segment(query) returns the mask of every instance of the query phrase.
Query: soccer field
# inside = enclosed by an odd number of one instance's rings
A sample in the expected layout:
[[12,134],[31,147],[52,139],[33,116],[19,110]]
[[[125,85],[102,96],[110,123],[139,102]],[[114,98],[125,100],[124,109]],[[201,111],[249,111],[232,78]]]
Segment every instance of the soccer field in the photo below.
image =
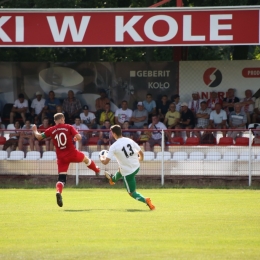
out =
[[186,189],[148,189],[138,190],[145,196],[149,196],[156,207],[156,211],[150,211],[146,205],[131,198],[124,189],[93,189],[79,189],[65,188],[63,194],[64,207],[60,208],[56,205],[55,189],[0,189],[0,196],[0,259],[27,259],[130,259],[254,259],[260,259],[260,190]]

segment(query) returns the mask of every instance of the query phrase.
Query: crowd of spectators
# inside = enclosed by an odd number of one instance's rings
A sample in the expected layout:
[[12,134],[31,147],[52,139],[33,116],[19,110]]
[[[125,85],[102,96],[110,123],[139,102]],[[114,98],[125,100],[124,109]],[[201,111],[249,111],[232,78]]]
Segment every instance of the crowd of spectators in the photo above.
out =
[[[209,99],[201,99],[198,92],[192,92],[190,101],[184,102],[180,102],[181,97],[177,94],[173,95],[170,100],[167,95],[163,95],[160,100],[156,101],[150,93],[147,93],[145,100],[138,101],[134,109],[129,108],[127,100],[122,100],[118,109],[112,112],[110,102],[104,90],[100,90],[100,97],[96,99],[95,104],[96,111],[89,111],[89,106],[80,102],[74,95],[72,90],[68,90],[68,97],[62,101],[56,98],[54,92],[50,91],[47,99],[43,99],[41,92],[36,92],[30,106],[28,100],[25,99],[23,94],[19,94],[18,99],[14,102],[13,107],[10,113],[10,124],[14,124],[13,130],[10,133],[10,138],[5,144],[3,148],[5,150],[10,147],[11,150],[22,150],[25,145],[29,145],[31,150],[41,151],[41,146],[45,145],[47,152],[54,149],[52,141],[47,139],[40,142],[34,139],[31,129],[32,124],[38,125],[39,131],[42,132],[54,123],[53,118],[54,114],[58,112],[64,113],[66,123],[73,125],[82,135],[83,137],[79,144],[79,149],[88,144],[88,140],[93,136],[98,137],[97,146],[97,150],[105,149],[115,141],[111,135],[109,129],[112,125],[117,124],[121,126],[123,130],[123,136],[131,138],[143,145],[145,151],[152,151],[155,144],[161,144],[162,138],[161,130],[165,130],[165,138],[166,144],[171,144],[172,137],[181,137],[184,130],[187,137],[194,136],[199,138],[202,142],[205,136],[212,135],[215,129],[221,130],[224,136],[230,136],[235,140],[237,137],[242,135],[243,130],[247,128],[250,123],[256,123],[260,121],[260,97],[255,100],[250,89],[245,91],[245,97],[240,99],[235,96],[235,90],[231,88],[227,90],[227,97],[222,100],[215,91],[212,91]],[[260,135],[256,134],[255,139],[260,141]],[[20,121],[15,120],[20,116]]]

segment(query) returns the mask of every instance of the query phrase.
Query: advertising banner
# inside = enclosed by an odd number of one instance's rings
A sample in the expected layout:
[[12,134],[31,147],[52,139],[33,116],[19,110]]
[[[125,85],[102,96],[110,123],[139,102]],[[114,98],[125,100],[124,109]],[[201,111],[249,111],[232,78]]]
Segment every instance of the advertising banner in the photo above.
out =
[[219,97],[226,97],[226,93],[229,88],[232,88],[236,90],[236,96],[241,99],[245,97],[245,90],[250,89],[254,94],[260,89],[260,61],[254,60],[256,61],[197,61],[189,62],[191,61],[180,62],[179,87],[181,100],[186,101],[191,100],[192,91],[198,91],[202,99],[208,99],[212,91],[218,92]]
[[12,103],[17,99],[19,93],[25,94],[26,98],[32,100],[35,96],[35,92],[40,91],[46,98],[50,90],[54,91],[56,97],[62,100],[68,96],[68,91],[72,89],[76,97],[80,100],[82,105],[88,105],[91,111],[96,111],[95,104],[95,100],[100,96],[99,93],[101,89],[105,91],[111,102],[113,112],[119,106],[123,100],[127,101],[130,109],[136,109],[136,102],[145,100],[147,92],[153,95],[154,100],[160,99],[161,95],[166,95],[170,97],[174,94],[178,93],[178,63],[170,62],[152,62],[146,63],[142,62],[120,63],[99,62],[91,63],[86,62],[78,63],[58,63],[52,64],[44,62],[37,62],[33,63],[27,62],[19,63],[0,63],[2,70],[0,70],[0,100],[1,104]]
[[195,8],[144,8],[140,9],[136,8],[130,9],[72,9],[68,10],[60,9],[50,9],[46,10],[36,9],[19,10],[9,9],[0,9],[0,46],[27,47],[46,46],[77,46],[81,47],[94,46],[175,46],[214,45],[254,45],[259,44],[259,12],[260,6],[250,7],[243,7]]

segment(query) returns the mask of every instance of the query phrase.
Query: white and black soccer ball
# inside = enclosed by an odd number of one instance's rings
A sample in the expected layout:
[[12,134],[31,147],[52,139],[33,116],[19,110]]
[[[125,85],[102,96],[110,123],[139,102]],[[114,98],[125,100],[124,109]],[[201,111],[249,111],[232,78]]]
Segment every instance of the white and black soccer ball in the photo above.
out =
[[101,157],[106,158],[108,153],[108,150],[101,150],[99,154],[100,159]]

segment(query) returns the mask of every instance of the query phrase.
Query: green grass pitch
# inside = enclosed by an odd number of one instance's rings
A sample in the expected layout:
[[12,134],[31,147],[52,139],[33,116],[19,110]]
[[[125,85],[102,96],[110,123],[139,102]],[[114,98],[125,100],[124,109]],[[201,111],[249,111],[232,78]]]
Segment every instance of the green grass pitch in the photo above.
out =
[[156,207],[156,211],[150,211],[146,205],[131,198],[124,189],[116,189],[112,187],[108,189],[91,188],[87,189],[65,188],[63,194],[64,207],[60,208],[56,205],[55,189],[0,189],[0,259],[14,260],[19,259],[63,259],[114,259],[205,259],[260,259],[260,190],[192,189],[143,189],[138,191],[151,198]]

